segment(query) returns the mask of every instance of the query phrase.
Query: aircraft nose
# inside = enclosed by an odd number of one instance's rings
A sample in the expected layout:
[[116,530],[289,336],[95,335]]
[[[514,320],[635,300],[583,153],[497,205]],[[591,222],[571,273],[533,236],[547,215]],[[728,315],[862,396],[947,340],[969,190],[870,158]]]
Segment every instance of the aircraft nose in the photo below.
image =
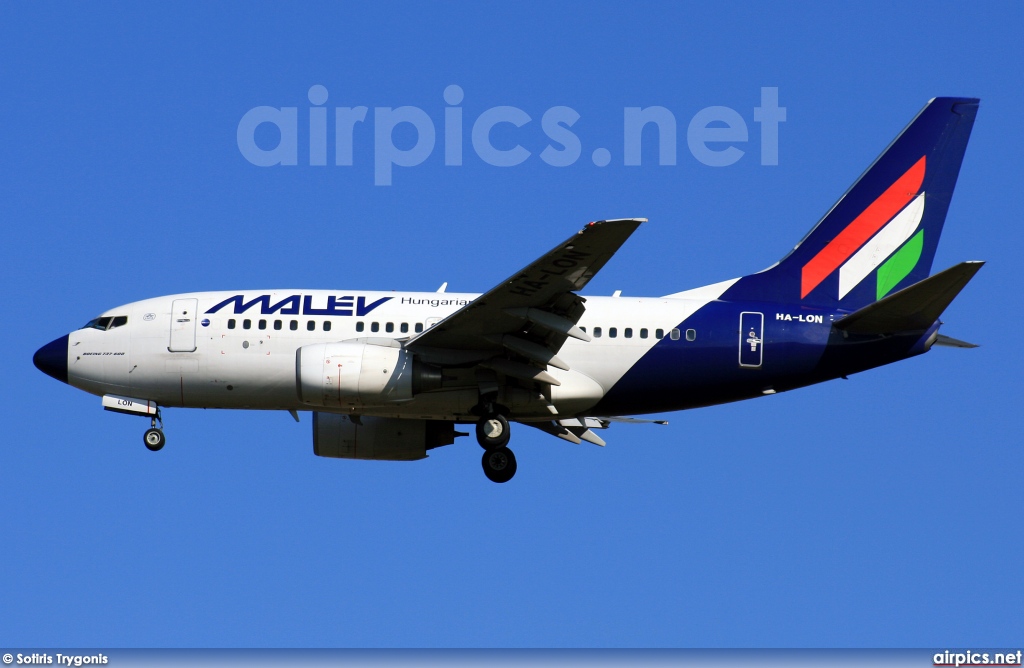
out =
[[64,383],[68,383],[68,348],[69,336],[65,335],[40,348],[33,356],[33,363],[42,372]]

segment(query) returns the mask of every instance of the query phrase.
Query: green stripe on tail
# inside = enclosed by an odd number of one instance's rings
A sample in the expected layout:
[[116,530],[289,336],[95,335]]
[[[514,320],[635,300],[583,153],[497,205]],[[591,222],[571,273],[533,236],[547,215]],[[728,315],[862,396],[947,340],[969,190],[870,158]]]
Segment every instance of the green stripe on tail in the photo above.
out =
[[887,260],[882,264],[877,273],[877,283],[876,300],[880,300],[899,284],[916,266],[922,255],[924,230],[918,232]]

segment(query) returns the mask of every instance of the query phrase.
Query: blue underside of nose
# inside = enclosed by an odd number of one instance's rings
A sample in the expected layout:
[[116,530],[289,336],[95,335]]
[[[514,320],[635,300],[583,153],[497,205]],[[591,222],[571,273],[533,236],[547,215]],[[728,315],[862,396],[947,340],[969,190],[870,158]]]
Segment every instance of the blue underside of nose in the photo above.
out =
[[69,336],[65,335],[39,348],[33,358],[33,363],[42,372],[64,383],[68,383],[68,346]]

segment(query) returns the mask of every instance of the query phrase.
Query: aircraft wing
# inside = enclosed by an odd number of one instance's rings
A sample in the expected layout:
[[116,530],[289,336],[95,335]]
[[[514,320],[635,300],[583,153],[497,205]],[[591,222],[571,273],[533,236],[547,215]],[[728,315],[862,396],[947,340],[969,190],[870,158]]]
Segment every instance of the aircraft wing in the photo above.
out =
[[[588,336],[575,326],[584,312],[583,299],[573,293],[583,288],[645,219],[622,219],[592,222],[561,244],[462,308],[407,342],[406,347],[438,362],[480,359],[507,350],[538,364],[566,368],[555,355],[568,336],[589,340]],[[504,359],[496,362],[505,367],[497,370],[510,375],[540,380],[534,367]]]
[[603,447],[607,444],[601,437],[594,433],[593,429],[607,429],[613,422],[636,424],[649,424],[668,425],[667,420],[647,419],[641,419],[629,417],[576,417],[544,422],[522,422],[526,425],[575,444],[579,444],[585,441]]

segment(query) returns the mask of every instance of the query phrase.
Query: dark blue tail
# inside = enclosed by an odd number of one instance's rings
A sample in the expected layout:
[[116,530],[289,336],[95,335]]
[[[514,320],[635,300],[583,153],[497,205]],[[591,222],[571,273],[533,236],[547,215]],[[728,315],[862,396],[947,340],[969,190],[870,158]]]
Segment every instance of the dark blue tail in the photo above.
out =
[[855,310],[928,277],[980,100],[976,98],[936,98],[931,100],[810,232],[785,258],[768,270],[739,279],[721,299],[790,302]]

